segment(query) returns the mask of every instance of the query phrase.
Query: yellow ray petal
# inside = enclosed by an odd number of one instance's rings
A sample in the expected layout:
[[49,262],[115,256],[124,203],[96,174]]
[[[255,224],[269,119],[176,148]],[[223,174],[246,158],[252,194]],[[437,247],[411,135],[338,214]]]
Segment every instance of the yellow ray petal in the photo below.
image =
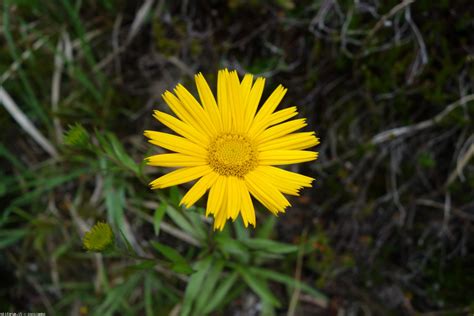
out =
[[227,219],[226,216],[226,200],[224,200],[219,211],[215,214],[214,215],[214,222],[213,229],[216,230],[222,231],[225,225]]
[[283,193],[293,195],[299,195],[299,190],[303,187],[311,187],[311,184],[314,179],[300,174],[288,171],[278,168],[270,166],[260,166],[254,170],[262,176],[262,177],[266,176],[270,179],[272,184],[280,191]]
[[245,177],[246,184],[253,196],[263,204],[267,208],[273,213],[276,214],[279,212],[283,212],[287,206],[291,206],[287,199],[283,195],[281,192],[276,189],[273,185],[269,183],[271,179],[265,177],[261,177],[261,175],[252,171],[248,173]]
[[289,182],[289,183],[282,182],[281,183],[282,179],[275,176],[274,174],[263,172],[257,168],[257,169],[253,170],[261,177],[266,177],[271,184],[279,191],[282,193],[295,196],[299,196],[299,191],[302,187],[294,183]]
[[214,125],[211,121],[208,114],[186,88],[179,83],[174,90],[175,93],[178,97],[181,102],[186,105],[187,110],[194,119],[201,127],[206,133],[208,135],[212,137],[217,133],[217,131]]
[[195,204],[216,181],[218,177],[218,173],[212,172],[200,178],[184,196],[180,202],[180,205],[184,205],[188,208]]
[[315,146],[319,143],[319,139],[314,136],[314,132],[304,132],[302,133],[297,133],[291,134],[269,141],[262,143],[258,146],[258,151],[263,151],[280,149],[291,150],[300,150],[309,148]]
[[155,180],[150,183],[151,188],[154,189],[164,188],[188,182],[196,179],[212,172],[208,165],[202,166],[190,167],[182,168],[169,173]]
[[269,118],[268,126],[271,126],[285,121],[297,115],[298,114],[297,109],[294,105],[293,107],[289,107],[278,111],[271,114]]
[[211,120],[215,126],[218,131],[222,131],[222,124],[220,115],[215,98],[208,84],[203,75],[200,73],[195,76],[195,80],[198,92],[205,111],[208,113]]
[[265,83],[265,79],[260,77],[256,79],[256,80],[250,92],[245,110],[245,116],[244,120],[245,122],[244,131],[248,131],[252,123],[259,103],[262,95]]
[[206,210],[206,217],[210,214],[217,214],[220,210],[220,208],[224,199],[226,178],[223,176],[219,175],[212,186],[211,186],[208,198]]
[[180,120],[170,115],[160,111],[155,110],[154,113],[154,117],[162,123],[177,133],[190,140],[197,144],[204,146],[207,146],[209,142],[209,136],[206,135],[197,130],[191,125],[187,124]]
[[218,97],[218,105],[222,121],[223,131],[226,132],[232,131],[232,110],[229,103],[228,98],[229,98],[227,88],[227,84],[229,73],[227,69],[219,70],[218,75],[217,93]]
[[258,136],[250,135],[250,136],[255,138],[257,143],[260,144],[284,136],[302,128],[307,125],[304,119],[295,119],[297,120],[292,120],[269,128],[264,131]]
[[277,167],[269,166],[259,166],[258,169],[268,174],[271,174],[279,178],[283,181],[285,182],[289,182],[297,184],[302,187],[311,187],[311,183],[316,179],[301,174],[285,170]]
[[236,219],[239,213],[241,205],[241,197],[240,192],[241,186],[240,188],[238,180],[236,177],[230,176],[231,177],[227,177],[227,192],[228,196],[227,201],[228,201],[227,206],[227,218],[232,218],[232,221]]
[[240,84],[238,76],[237,71],[230,71],[227,81],[227,94],[228,98],[227,100],[229,105],[231,109],[232,117],[233,130],[239,133],[243,131],[243,127],[244,109],[242,105],[241,96]]
[[265,118],[266,119],[258,121],[259,122],[254,121],[248,133],[250,135],[253,137],[256,137],[261,134],[264,130],[273,125],[278,124],[291,118],[298,114],[295,107],[291,107],[273,113]]
[[268,117],[272,114],[283,98],[287,91],[288,90],[281,85],[279,85],[272,93],[265,102],[260,109],[254,119],[254,123],[252,124],[258,125],[262,122],[266,121]]
[[202,157],[191,156],[177,153],[173,153],[169,154],[164,154],[154,155],[146,158],[147,164],[152,166],[171,167],[185,167],[205,165],[207,164],[207,160]]
[[172,111],[176,114],[179,119],[188,124],[203,134],[206,134],[206,130],[199,123],[193,115],[188,111],[189,107],[185,104],[172,93],[168,91],[164,91],[166,92],[161,96],[168,105]]
[[240,84],[241,101],[243,106],[243,113],[246,113],[247,104],[250,93],[252,86],[253,79],[253,75],[249,74],[245,74]]
[[241,191],[242,197],[242,202],[241,211],[242,217],[245,227],[247,227],[249,223],[255,227],[256,226],[256,222],[254,206],[250,196],[249,191],[246,184],[244,180],[239,180],[241,183],[242,187]]
[[293,150],[270,150],[266,151],[260,152],[259,157],[259,161],[260,165],[282,165],[298,163],[310,161],[317,159],[318,153],[313,151]]
[[153,144],[164,148],[173,151],[193,156],[200,157],[207,157],[207,151],[204,147],[199,146],[185,138],[170,134],[166,133],[159,132],[153,131],[145,131],[144,134],[146,137],[150,138],[149,142]]

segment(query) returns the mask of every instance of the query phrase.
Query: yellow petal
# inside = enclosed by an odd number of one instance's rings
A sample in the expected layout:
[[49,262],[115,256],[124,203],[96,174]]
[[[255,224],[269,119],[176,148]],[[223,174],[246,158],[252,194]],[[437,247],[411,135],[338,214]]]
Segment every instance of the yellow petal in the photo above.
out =
[[226,178],[223,176],[219,175],[215,181],[215,183],[211,186],[208,198],[206,212],[206,217],[210,214],[217,214],[219,211],[223,201],[225,192],[225,186]]
[[218,75],[217,93],[218,97],[218,105],[221,116],[222,122],[223,131],[228,132],[232,131],[232,110],[230,107],[228,99],[229,98],[227,88],[227,83],[229,74],[227,69],[219,70]]
[[209,137],[197,130],[191,125],[187,124],[180,120],[170,115],[160,111],[155,110],[154,113],[154,117],[162,123],[177,133],[190,140],[197,144],[204,146],[207,146],[209,142]]
[[258,144],[260,144],[289,134],[306,126],[305,119],[295,119],[297,120],[292,120],[269,128],[264,131],[258,136],[252,135],[250,136],[255,138]]
[[208,165],[202,166],[190,167],[182,168],[169,173],[155,180],[150,183],[151,188],[154,189],[164,188],[188,182],[196,179],[212,172]]
[[257,168],[266,173],[271,174],[279,178],[284,182],[289,182],[297,184],[303,187],[311,187],[311,184],[314,180],[315,179],[301,174],[285,170],[277,167],[269,166],[260,166]]
[[252,86],[253,79],[253,75],[249,74],[245,74],[243,79],[240,84],[241,101],[243,106],[242,110],[244,114],[245,112],[246,114],[247,103],[250,93]]
[[195,204],[216,181],[218,177],[218,173],[212,172],[200,178],[184,196],[180,202],[180,205],[184,205],[188,208]]
[[172,111],[176,114],[179,119],[188,124],[203,134],[206,134],[206,132],[202,125],[199,124],[199,123],[188,110],[188,105],[185,104],[172,93],[167,91],[161,96],[168,105]]
[[149,142],[153,144],[164,148],[173,151],[193,156],[200,157],[207,157],[207,151],[204,147],[199,146],[185,138],[180,137],[175,135],[160,132],[152,131],[145,131],[144,134],[146,137],[150,138]]
[[270,166],[260,166],[254,170],[255,172],[260,174],[261,177],[267,177],[272,180],[270,181],[277,189],[283,193],[293,195],[299,195],[299,190],[303,187],[311,187],[311,184],[314,179],[300,174],[284,170],[283,169]]
[[206,133],[208,135],[212,137],[217,133],[217,131],[214,125],[211,121],[208,114],[186,88],[179,83],[174,90],[179,99],[182,103],[186,105],[187,110],[193,118],[201,127]]
[[244,120],[245,122],[244,131],[248,131],[252,123],[259,103],[262,95],[265,83],[265,79],[260,77],[261,78],[257,78],[250,92],[246,106],[245,111],[245,116]]
[[258,151],[263,151],[280,149],[291,150],[300,150],[309,148],[315,146],[319,144],[319,140],[314,136],[314,132],[306,132],[302,133],[296,133],[288,135],[262,143],[258,147]]
[[261,134],[264,130],[273,125],[278,124],[291,118],[298,114],[295,107],[291,107],[273,113],[262,120],[253,122],[251,127],[248,133],[254,138]]
[[221,209],[215,214],[214,215],[214,222],[213,229],[216,230],[222,231],[225,225],[227,219],[226,216],[226,201],[224,200],[221,206]]
[[227,181],[226,177],[219,175],[214,185],[212,186],[209,194],[207,210],[206,211],[206,217],[209,213],[214,215],[214,230],[222,230],[225,224],[227,217],[227,207],[228,203],[227,198],[228,192]]
[[261,177],[260,174],[256,173],[253,171],[248,173],[245,177],[246,184],[253,196],[258,200],[268,209],[273,213],[276,214],[279,212],[284,212],[285,208],[290,205],[287,199],[271,184],[269,182],[270,179],[267,177]]
[[169,154],[164,154],[154,155],[146,158],[147,164],[152,166],[171,167],[185,167],[205,165],[207,164],[207,159],[200,157],[192,156],[176,153]]
[[231,107],[233,130],[239,133],[243,131],[243,125],[244,127],[243,121],[244,115],[243,108],[241,100],[240,88],[240,84],[238,76],[237,71],[231,71],[227,79],[227,93],[228,99],[227,99],[230,109]]
[[265,102],[260,109],[254,119],[254,123],[253,124],[258,126],[260,123],[266,121],[268,117],[272,114],[288,90],[281,85],[279,85],[272,93]]
[[239,183],[236,177],[235,177],[229,176],[231,177],[227,177],[227,192],[228,196],[227,211],[227,218],[232,218],[232,220],[235,220],[238,216],[240,208],[241,201],[240,188]]
[[313,151],[293,150],[270,150],[259,153],[259,161],[260,165],[282,165],[298,163],[310,161],[317,159],[318,153]]
[[269,119],[268,126],[271,126],[285,121],[293,117],[298,114],[297,109],[297,108],[293,106],[294,107],[289,107],[278,111],[273,113],[269,116]]
[[243,186],[241,190],[242,198],[242,204],[241,211],[242,217],[245,227],[247,227],[249,223],[255,227],[256,226],[256,222],[254,206],[250,196],[249,191],[245,182],[246,181],[240,180],[241,181]]
[[195,80],[200,99],[205,111],[207,112],[211,120],[215,126],[218,131],[222,131],[222,124],[220,115],[215,98],[208,84],[203,75],[200,73],[195,76]]

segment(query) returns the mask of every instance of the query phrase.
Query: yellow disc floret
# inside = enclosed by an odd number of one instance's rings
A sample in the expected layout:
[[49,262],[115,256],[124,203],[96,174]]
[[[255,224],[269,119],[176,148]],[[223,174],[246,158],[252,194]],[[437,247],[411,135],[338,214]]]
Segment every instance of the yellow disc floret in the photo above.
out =
[[210,143],[208,151],[208,158],[210,167],[217,173],[224,176],[234,176],[242,178],[246,174],[254,169],[258,165],[257,156],[257,151],[254,145],[249,138],[243,135],[227,133],[218,136]]

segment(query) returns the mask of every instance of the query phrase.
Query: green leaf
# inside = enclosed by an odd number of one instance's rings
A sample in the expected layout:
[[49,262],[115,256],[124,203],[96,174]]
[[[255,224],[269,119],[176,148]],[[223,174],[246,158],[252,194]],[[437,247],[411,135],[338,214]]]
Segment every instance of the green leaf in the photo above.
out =
[[259,275],[251,273],[249,269],[245,267],[237,266],[237,270],[244,280],[249,287],[260,297],[262,301],[266,302],[276,307],[278,307],[281,305],[279,301],[272,293],[268,286],[266,280],[262,279]]
[[145,310],[146,316],[152,316],[154,315],[153,311],[153,307],[152,288],[153,286],[151,278],[145,277],[144,280],[144,290],[145,306]]
[[188,263],[184,262],[180,263],[177,263],[173,264],[171,268],[174,272],[187,275],[192,273],[195,272]]
[[132,254],[136,254],[136,253],[131,244],[128,240],[124,233],[119,229],[120,234],[128,252]]
[[247,248],[239,241],[231,238],[222,234],[218,234],[220,235],[216,235],[214,239],[222,253],[229,255],[234,255],[238,258],[244,263],[248,262],[250,258],[250,254]]
[[113,288],[108,291],[106,296],[101,305],[94,311],[94,315],[114,315],[117,310],[125,305],[122,303],[125,303],[137,286],[140,279],[140,274],[132,274],[125,282]]
[[189,280],[185,293],[182,307],[181,311],[181,315],[184,316],[190,315],[192,308],[193,304],[200,293],[205,278],[212,263],[212,257],[208,256],[203,259],[195,264],[195,268],[196,272],[192,274]]
[[168,246],[161,244],[157,242],[152,242],[152,246],[160,252],[164,256],[172,262],[171,269],[177,273],[188,274],[192,273],[194,271],[183,256],[178,252],[174,249]]
[[244,239],[248,239],[249,237],[249,230],[248,230],[245,228],[242,220],[240,216],[236,221],[233,222],[233,224],[237,237],[237,239],[241,240]]
[[204,309],[204,314],[207,314],[215,310],[223,302],[227,295],[230,290],[238,279],[238,273],[234,271],[229,275],[219,284],[217,288],[209,299]]
[[179,205],[179,203],[182,197],[179,190],[177,186],[174,186],[170,188],[169,192],[169,196],[170,202],[173,206],[178,207]]
[[145,260],[137,264],[127,267],[133,270],[149,270],[155,267],[156,266],[156,262],[152,260]]
[[172,248],[163,244],[161,244],[157,242],[151,242],[152,246],[161,253],[161,254],[174,263],[186,263],[186,260],[179,252]]
[[[105,179],[104,190],[108,221],[112,226],[126,232],[124,212],[125,204],[125,188],[123,183],[119,181],[114,178],[113,174],[109,174]],[[103,164],[107,164],[107,160],[103,160]]]
[[274,316],[276,315],[275,310],[273,305],[265,301],[262,302],[261,312],[260,316]]
[[157,237],[159,234],[161,222],[166,211],[167,206],[166,203],[161,203],[160,205],[155,211],[153,219],[153,222],[155,234]]
[[301,290],[318,299],[324,302],[328,301],[327,297],[322,293],[302,282],[297,280],[290,276],[266,269],[250,267],[251,272],[264,278],[267,278],[294,288],[294,287],[299,286]]
[[208,302],[213,295],[216,284],[219,279],[225,263],[221,260],[213,262],[215,263],[210,267],[209,272],[206,277],[200,293],[197,299],[194,310],[195,314],[202,314],[203,309],[205,308]]
[[29,230],[27,229],[5,229],[0,231],[0,249],[6,248],[7,247],[13,244],[22,238],[27,234]]
[[267,218],[266,219],[262,225],[258,226],[258,228],[255,237],[258,238],[268,239],[275,230],[275,226],[277,222],[277,217],[275,216],[271,216]]
[[296,252],[298,250],[298,246],[284,243],[276,242],[272,240],[266,239],[252,238],[254,239],[246,239],[242,240],[242,244],[243,243],[251,249],[260,250],[272,253],[280,254],[284,254]]
[[128,154],[124,149],[123,145],[121,144],[114,134],[109,134],[109,139],[114,152],[117,159],[125,166],[136,174],[138,174],[138,166],[135,162]]
[[182,229],[200,240],[203,240],[207,237],[201,233],[203,232],[199,230],[194,227],[186,217],[173,207],[169,204],[167,207],[167,215],[172,219],[174,223],[180,227]]

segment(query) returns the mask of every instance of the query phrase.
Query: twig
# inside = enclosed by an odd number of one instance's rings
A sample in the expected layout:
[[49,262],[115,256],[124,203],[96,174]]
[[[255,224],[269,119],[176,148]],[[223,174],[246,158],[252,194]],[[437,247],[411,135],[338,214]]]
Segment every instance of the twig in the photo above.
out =
[[43,37],[34,42],[31,49],[27,50],[26,50],[21,54],[19,59],[12,63],[10,67],[0,76],[0,85],[1,85],[10,78],[11,75],[13,74],[20,68],[21,64],[32,56],[33,51],[35,51],[42,47],[47,41],[49,37]]
[[[408,22],[414,34],[418,44],[420,53],[416,58],[412,65],[412,71],[409,76],[407,81],[410,85],[414,79],[421,70],[428,62],[428,56],[425,43],[421,34],[418,28],[411,18],[411,13],[410,6],[408,6],[405,11],[405,18]],[[421,59],[421,66],[418,61]]]
[[[301,279],[302,264],[304,252],[304,245],[306,238],[306,232],[303,232],[303,240],[299,250],[298,253],[295,271],[295,275],[294,279],[298,281],[302,280]],[[290,316],[294,316],[295,314],[297,305],[300,297],[301,291],[301,287],[299,282],[298,282],[295,287],[293,292],[291,298],[287,315]]]
[[313,296],[306,294],[301,294],[299,299],[303,302],[315,305],[324,309],[328,307],[328,301],[313,297]]
[[474,100],[474,93],[469,95],[465,96],[451,104],[446,107],[446,109],[441,112],[434,117],[430,119],[423,121],[413,125],[405,126],[391,129],[380,133],[374,136],[371,141],[372,144],[379,144],[392,139],[408,134],[428,128],[438,123],[451,112],[461,105]]
[[38,292],[40,299],[45,307],[47,311],[47,314],[54,314],[54,311],[53,306],[45,291],[36,280],[36,279],[31,276],[26,276],[27,281],[32,285],[34,289]]
[[456,177],[460,177],[462,181],[464,179],[462,176],[462,172],[464,168],[474,155],[474,144],[471,144],[469,148],[462,158],[458,160],[455,170],[453,171],[449,177],[446,185],[450,185],[456,178]]
[[[51,84],[51,105],[53,113],[56,113],[58,110],[58,105],[60,97],[61,78],[64,66],[64,55],[65,48],[64,41],[65,37],[63,35],[58,41],[56,48],[54,59],[54,71]],[[63,131],[59,120],[57,117],[53,117],[53,122],[55,129],[56,135],[56,139],[58,143],[62,143],[63,137]]]
[[364,42],[367,43],[375,34],[385,23],[388,19],[395,15],[398,12],[407,6],[408,6],[416,1],[414,0],[405,0],[392,8],[387,14],[383,15],[373,28],[370,30]]
[[47,152],[54,158],[58,158],[58,152],[49,140],[41,134],[41,133],[15,103],[7,92],[1,85],[0,87],[0,102],[20,126],[26,132]]
[[130,43],[133,39],[138,33],[145,21],[145,19],[148,14],[151,10],[151,8],[154,2],[154,0],[146,0],[139,9],[136,14],[133,22],[130,28],[130,30],[127,36],[126,43]]

